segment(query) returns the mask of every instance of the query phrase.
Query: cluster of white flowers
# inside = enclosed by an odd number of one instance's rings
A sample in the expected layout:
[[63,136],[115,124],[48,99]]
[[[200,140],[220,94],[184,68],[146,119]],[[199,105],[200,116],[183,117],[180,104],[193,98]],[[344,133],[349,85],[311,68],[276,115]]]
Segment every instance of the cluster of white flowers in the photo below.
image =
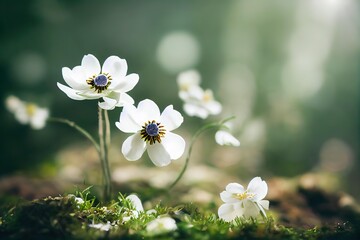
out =
[[75,100],[96,99],[102,98],[105,102],[99,102],[99,106],[106,110],[111,110],[117,107],[123,107],[119,121],[115,124],[122,132],[134,134],[125,140],[122,146],[122,152],[126,159],[130,161],[134,161],[140,159],[146,149],[149,157],[156,166],[167,166],[171,161],[181,157],[185,149],[185,140],[180,136],[171,132],[173,130],[179,127],[183,121],[181,114],[170,105],[161,113],[156,103],[148,99],[139,102],[137,109],[134,105],[134,100],[127,94],[138,82],[140,77],[136,74],[127,75],[127,61],[116,56],[112,56],[106,59],[102,67],[95,56],[89,54],[84,56],[80,66],[76,66],[72,70],[66,67],[62,69],[63,78],[70,87],[57,83],[58,87],[70,98]]
[[[130,161],[135,161],[141,158],[145,151],[156,166],[161,167],[169,165],[172,161],[180,158],[185,150],[185,140],[180,136],[172,132],[182,124],[184,117],[169,104],[161,113],[159,108],[154,101],[147,99],[140,101],[136,108],[133,98],[126,93],[133,89],[139,80],[139,75],[134,73],[127,75],[127,61],[116,56],[111,56],[106,59],[102,67],[95,56],[88,54],[83,57],[81,64],[71,69],[66,67],[62,68],[62,74],[67,86],[57,82],[57,87],[70,98],[75,100],[98,99],[102,98],[103,102],[98,103],[99,107],[106,110],[111,110],[117,107],[122,107],[119,119],[115,124],[120,131],[131,134],[123,143],[121,150],[125,158]],[[263,200],[267,193],[268,189],[266,182],[259,177],[255,177],[250,182],[246,190],[243,186],[237,183],[230,183],[220,195],[224,204],[219,207],[218,216],[225,221],[231,221],[238,217],[257,217],[260,213],[266,218],[265,210],[269,209],[269,201]],[[194,69],[178,74],[177,82],[179,87],[179,96],[184,102],[183,108],[186,114],[206,119],[210,115],[218,115],[222,110],[222,105],[214,99],[213,93],[210,89],[204,90],[200,87],[201,78],[199,73]],[[49,114],[48,110],[31,103],[24,102],[13,96],[6,98],[7,109],[14,114],[17,120],[23,124],[29,124],[36,129],[44,127]],[[175,220],[165,215],[147,223],[146,230],[150,236],[176,230],[177,226]],[[216,142],[220,145],[240,146],[240,142],[230,132],[231,126],[226,124],[221,125],[215,136]],[[132,205],[132,209],[123,209],[123,223],[133,218],[138,218],[144,209],[140,199],[135,195],[130,195],[126,198]],[[89,227],[108,232],[114,224],[108,222],[106,223],[90,224]],[[73,197],[78,205],[82,205],[85,201],[72,195],[68,197]],[[152,209],[145,214],[155,214],[156,210]]]
[[241,184],[235,183],[231,183],[227,185],[225,191],[221,192],[220,196],[224,204],[222,204],[218,210],[218,214],[220,218],[226,221],[231,221],[238,217],[244,217],[246,218],[259,216],[260,212],[266,217],[266,214],[264,209],[269,210],[269,200],[263,200],[267,194],[268,188],[267,184],[259,177],[255,177],[250,181],[248,186],[246,190]]
[[47,108],[42,108],[33,103],[31,103],[25,102],[14,96],[10,96],[6,98],[5,103],[6,107],[9,111],[15,115],[16,120],[20,122],[22,124],[28,124],[34,129],[41,129],[44,127],[49,116],[49,112]]

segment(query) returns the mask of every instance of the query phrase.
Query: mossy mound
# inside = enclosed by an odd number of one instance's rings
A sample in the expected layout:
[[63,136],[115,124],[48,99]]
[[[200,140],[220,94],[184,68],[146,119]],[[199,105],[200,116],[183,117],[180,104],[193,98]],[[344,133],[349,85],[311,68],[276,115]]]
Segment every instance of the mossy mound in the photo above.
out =
[[[266,219],[237,219],[231,224],[218,219],[214,212],[191,204],[180,205],[175,207],[156,205],[152,213],[142,212],[138,217],[125,221],[125,218],[131,210],[131,206],[121,194],[117,200],[105,205],[101,204],[87,193],[77,194],[85,201],[79,205],[74,196],[56,197],[50,197],[38,200],[19,202],[13,207],[9,202],[14,203],[14,199],[2,200],[0,227],[0,239],[205,239],[305,239],[360,239],[360,215],[355,212],[348,212],[349,222],[323,227],[306,228],[285,226],[278,223],[271,216]],[[149,222],[162,216],[169,216],[176,220],[177,229],[157,235],[148,232],[146,227]],[[109,232],[88,226],[95,223],[111,224]]]

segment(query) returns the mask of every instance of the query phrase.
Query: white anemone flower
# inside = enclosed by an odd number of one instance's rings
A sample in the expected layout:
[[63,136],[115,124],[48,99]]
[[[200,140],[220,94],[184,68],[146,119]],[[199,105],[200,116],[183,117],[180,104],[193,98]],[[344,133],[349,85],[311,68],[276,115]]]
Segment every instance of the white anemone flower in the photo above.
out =
[[57,82],[57,86],[70,98],[74,100],[96,99],[103,98],[104,102],[99,102],[100,107],[106,110],[111,110],[117,107],[121,107],[126,103],[134,104],[134,100],[126,93],[133,89],[138,82],[139,78],[138,74],[131,74],[127,75],[127,71],[128,67],[125,59],[122,59],[117,56],[111,56],[106,59],[102,67],[96,57],[90,54],[84,56],[80,66],[76,66],[72,69],[65,67],[62,68],[62,74],[65,81],[70,87],[69,87]]
[[216,132],[215,136],[215,140],[219,145],[224,146],[224,145],[233,146],[237,147],[240,146],[240,141],[233,136],[230,132],[224,130],[220,130]]
[[20,122],[22,124],[28,124],[34,129],[39,130],[37,129],[41,129],[44,127],[49,116],[49,110],[45,108],[42,108],[33,103],[31,103],[25,102],[14,96],[10,96],[5,100],[5,104],[8,110],[15,115],[16,120]]
[[266,214],[264,209],[269,210],[269,200],[262,200],[267,195],[268,187],[265,181],[264,181],[259,177],[254,177],[250,182],[246,190],[245,190],[243,186],[237,183],[231,183],[226,186],[226,190],[219,194],[221,198],[225,203],[220,206],[218,210],[218,214],[220,218],[228,222],[233,220],[237,217],[243,217],[247,218],[252,217],[256,217],[261,212],[266,218]]
[[173,218],[169,217],[163,217],[155,219],[147,224],[146,229],[149,235],[157,235],[173,231],[175,231],[177,228],[176,222]]
[[192,116],[201,117],[199,118],[206,119],[210,115],[216,115],[220,113],[222,109],[222,105],[214,99],[213,93],[211,89],[203,90],[200,86],[192,85],[186,92],[184,91],[180,92],[179,95],[184,102],[183,108],[187,115]]
[[173,130],[179,127],[183,121],[183,117],[178,111],[174,110],[172,105],[167,106],[161,114],[159,108],[152,100],[147,99],[140,102],[137,108],[133,105],[125,104],[120,115],[119,122],[116,122],[116,126],[122,131],[126,133],[134,133],[125,140],[122,146],[122,152],[126,159],[130,161],[135,161],[139,159],[147,149],[148,156],[155,165],[160,167],[165,166],[171,163],[171,160],[175,160],[181,157],[185,149],[185,140],[180,136],[171,132]]

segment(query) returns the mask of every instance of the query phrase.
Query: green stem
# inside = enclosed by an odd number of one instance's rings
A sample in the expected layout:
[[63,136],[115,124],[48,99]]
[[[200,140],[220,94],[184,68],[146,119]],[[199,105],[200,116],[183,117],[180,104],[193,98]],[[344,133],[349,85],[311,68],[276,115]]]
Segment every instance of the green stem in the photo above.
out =
[[200,128],[193,136],[191,140],[190,145],[187,156],[185,162],[184,166],[181,171],[177,178],[175,180],[168,188],[169,191],[176,185],[183,176],[188,166],[188,165],[191,155],[193,147],[194,144],[199,135],[208,130],[214,128],[219,128],[226,122],[234,118],[234,116],[227,118],[219,122],[213,123],[208,124]]
[[76,123],[66,119],[60,118],[51,117],[47,119],[49,120],[47,121],[54,122],[63,123],[68,125],[69,126],[74,128],[78,131],[84,136],[91,141],[94,146],[99,154],[100,156],[100,148],[98,144],[90,134],[85,130],[76,124]]
[[109,164],[109,150],[111,142],[111,138],[110,123],[108,114],[107,110],[102,110],[104,111],[105,127],[105,169],[107,173],[108,183],[109,181],[107,192],[109,193],[109,197],[111,193],[111,174]]
[[104,201],[107,202],[110,200],[110,187],[111,181],[108,166],[106,149],[105,144],[104,128],[103,115],[103,111],[99,106],[98,110],[98,114],[99,126],[98,125],[99,130],[100,148],[100,156],[101,164],[103,172],[104,187],[104,191],[103,198],[104,196]]

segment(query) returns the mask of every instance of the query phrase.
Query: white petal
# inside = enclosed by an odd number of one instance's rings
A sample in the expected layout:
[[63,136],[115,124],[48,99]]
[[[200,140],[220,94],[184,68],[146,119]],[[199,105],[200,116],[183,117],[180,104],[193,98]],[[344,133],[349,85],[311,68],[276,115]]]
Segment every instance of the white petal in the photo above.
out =
[[220,197],[223,202],[228,203],[232,203],[239,202],[239,200],[233,197],[233,194],[229,192],[225,191],[224,191],[220,193]]
[[160,120],[160,111],[156,103],[149,99],[146,99],[138,103],[138,112],[139,112],[143,113],[146,120],[150,120],[150,121],[154,120],[157,122],[161,121]]
[[248,189],[247,187],[248,192],[255,194],[253,201],[259,201],[261,200],[267,195],[268,187],[265,181],[264,181],[259,177],[255,177],[249,182]]
[[142,155],[146,149],[146,143],[141,139],[141,135],[138,133],[135,134],[127,138],[123,143],[122,148],[122,152],[125,158],[130,161],[135,161],[139,159]]
[[72,70],[66,67],[63,67],[62,70],[62,75],[66,83],[72,88],[78,90],[83,90],[89,88],[85,81],[85,79],[83,83],[76,81],[77,80],[73,77],[73,73]]
[[240,142],[228,132],[226,131],[220,130],[218,131],[217,131],[215,135],[215,139],[218,144],[223,146],[223,145],[240,146]]
[[195,116],[199,117],[203,119],[206,119],[208,116],[208,111],[203,108],[200,107],[194,104],[190,103],[185,103],[183,107],[183,108],[187,115],[191,116]]
[[171,132],[166,132],[164,137],[161,142],[167,152],[170,156],[170,158],[174,160],[179,158],[183,155],[185,148],[185,140],[180,136]]
[[37,129],[41,129],[45,126],[46,122],[47,119],[49,115],[49,111],[47,109],[41,108],[37,108],[35,115],[30,119],[30,124],[32,128]]
[[120,79],[117,79],[114,81],[112,83],[109,87],[109,89],[113,89],[114,91],[127,92],[133,89],[138,82],[139,80],[139,75],[137,74],[129,74],[129,75]]
[[171,162],[170,156],[168,152],[167,152],[162,144],[156,143],[152,145],[148,145],[147,150],[149,157],[154,164],[159,167],[161,167],[169,165]]
[[182,124],[183,120],[183,118],[179,111],[174,110],[172,105],[168,105],[164,110],[161,115],[161,118],[160,123],[164,126],[167,131],[171,131],[177,128]]
[[189,70],[180,73],[177,78],[177,83],[180,89],[186,91],[192,86],[195,85],[199,85],[201,80],[201,77],[198,71],[194,70]]
[[24,107],[24,103],[18,98],[14,96],[10,95],[12,96],[8,96],[5,101],[6,108],[11,112],[14,113],[18,108],[23,107]]
[[68,97],[74,100],[85,100],[86,98],[77,94],[77,91],[64,85],[60,83],[57,83],[58,88],[64,92]]
[[122,131],[126,133],[135,133],[139,131],[142,127],[140,123],[138,122],[137,109],[132,105],[126,104],[123,108],[121,113],[120,116],[119,122],[116,122],[116,126]]
[[136,211],[141,212],[139,211],[144,211],[142,203],[138,196],[137,196],[133,194],[130,195],[125,198],[130,201],[134,207]]
[[127,104],[132,105],[134,104],[134,101],[132,97],[126,93],[120,93],[119,99],[116,105],[117,107],[121,107]]
[[103,97],[104,102],[99,102],[98,104],[100,108],[107,110],[113,110],[115,107],[117,103],[117,101],[118,100],[107,97]]
[[117,56],[109,56],[105,61],[102,68],[102,73],[109,73],[112,78],[115,79],[120,79],[126,76],[127,69],[127,65],[126,60],[122,59]]
[[87,77],[92,77],[93,75],[97,75],[100,73],[101,69],[100,64],[98,60],[94,55],[90,54],[86,55],[85,55],[82,60],[81,65],[86,73]]
[[224,204],[219,207],[218,212],[219,218],[223,219],[225,221],[229,222],[233,220],[237,217],[239,217],[243,215],[243,212],[241,208],[235,208],[235,205],[233,204]]
[[74,80],[79,84],[80,84],[84,85],[84,89],[89,88],[89,86],[86,81],[90,76],[87,76],[85,69],[81,66],[77,66],[72,69],[72,75],[71,75]]
[[258,202],[256,202],[256,203],[263,215],[266,217],[266,213],[264,209],[268,210],[269,208],[269,201],[267,200],[262,200]]
[[269,201],[267,200],[262,200],[257,203],[264,208],[264,209],[269,210]]
[[245,191],[244,187],[240,184],[236,183],[229,183],[226,187],[226,191],[230,193],[244,193]]
[[243,213],[244,217],[248,218],[253,217],[253,218],[257,217],[260,213],[260,212],[259,208],[257,204],[251,201],[247,200],[246,199],[243,203],[243,206],[240,208],[243,208]]
[[216,115],[220,113],[222,109],[222,106],[219,102],[215,101],[211,101],[206,104],[207,111],[208,110],[212,115]]

